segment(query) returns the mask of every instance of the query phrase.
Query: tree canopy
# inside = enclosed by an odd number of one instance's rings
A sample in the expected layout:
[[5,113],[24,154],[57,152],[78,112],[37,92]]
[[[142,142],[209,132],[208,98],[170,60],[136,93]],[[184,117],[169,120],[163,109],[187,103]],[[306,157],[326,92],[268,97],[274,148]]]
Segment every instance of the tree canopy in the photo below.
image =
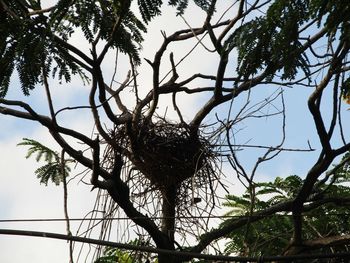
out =
[[[346,125],[343,120],[344,104],[350,97],[348,54],[350,46],[350,5],[346,1],[304,0],[239,0],[229,4],[214,0],[170,0],[167,4],[174,7],[177,18],[185,20],[187,27],[172,33],[161,31],[162,39],[153,42],[158,48],[151,58],[141,58],[142,43],[153,20],[162,15],[163,2],[159,0],[138,0],[136,4],[128,0],[59,0],[48,6],[43,6],[40,0],[0,0],[0,113],[22,119],[31,120],[46,128],[65,154],[66,158],[37,141],[28,138],[20,144],[30,146],[28,157],[37,152],[37,159],[44,157],[47,164],[36,171],[41,182],[46,184],[51,180],[57,184],[63,183],[70,170],[66,164],[74,161],[89,170],[90,184],[99,191],[98,199],[107,194],[113,205],[104,215],[107,219],[117,210],[123,212],[133,223],[146,243],[160,249],[201,253],[214,246],[216,241],[226,238],[230,240],[225,252],[252,256],[291,255],[306,253],[317,247],[324,251],[346,251],[350,240],[348,226],[333,213],[347,214],[349,191],[347,187],[350,144]],[[287,88],[297,92],[304,88],[308,92],[305,113],[311,117],[319,145],[316,149],[309,144],[288,146],[288,117],[290,112],[285,101]],[[289,152],[318,152],[316,160],[303,175],[276,178],[270,182],[259,182],[258,173],[262,165],[272,164],[276,157]],[[51,80],[58,80],[62,90],[77,76],[86,87],[85,99],[89,104],[56,108]],[[278,141],[265,139],[254,145],[246,141],[236,141],[243,123],[276,117],[280,123],[267,132]],[[202,48],[206,55],[190,58],[193,62],[210,64],[210,73],[191,68],[191,72],[184,72],[181,64],[188,56],[179,59],[177,45],[188,42],[197,43],[193,49]],[[84,110],[92,117],[93,134],[71,127],[63,121],[66,112]],[[225,195],[225,190],[230,191],[225,204],[234,209],[233,217],[213,226],[212,220]],[[25,99],[38,89],[46,95],[48,110],[40,112]],[[184,16],[192,4],[195,11],[204,16],[200,26],[192,27]],[[238,196],[226,187],[226,181],[237,179],[247,191],[243,196]],[[158,263],[190,261],[194,256],[178,256],[159,254]],[[187,97],[193,98],[200,105],[190,118],[183,113]],[[151,70],[151,82],[146,84],[137,72],[144,66]],[[15,89],[18,83],[23,94],[13,98],[8,97],[11,89]],[[255,150],[248,160],[240,154],[250,149]],[[107,224],[102,227],[101,238],[110,230]],[[116,79],[116,73],[126,72],[124,80]],[[115,257],[118,250],[107,250],[107,256]],[[114,68],[114,74],[106,73],[106,68]],[[259,101],[253,99],[253,93],[259,93]],[[88,46],[88,51],[81,49],[82,44]],[[79,43],[73,41],[78,35]]]

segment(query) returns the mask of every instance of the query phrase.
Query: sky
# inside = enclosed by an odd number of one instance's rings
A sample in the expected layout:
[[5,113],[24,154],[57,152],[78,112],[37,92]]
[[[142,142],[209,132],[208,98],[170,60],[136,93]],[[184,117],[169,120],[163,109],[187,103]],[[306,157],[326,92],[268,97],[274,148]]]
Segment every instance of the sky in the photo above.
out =
[[[62,186],[49,185],[40,185],[34,173],[39,164],[33,159],[25,159],[27,148],[16,145],[24,138],[33,138],[54,149],[58,149],[57,145],[46,130],[39,125],[29,121],[19,120],[12,117],[0,115],[0,120],[2,127],[0,131],[0,165],[1,169],[0,200],[1,208],[0,213],[0,228],[29,230],[65,233],[65,224],[61,222],[25,222],[17,223],[2,222],[1,220],[14,219],[49,218],[63,218],[63,191]],[[6,263],[34,262],[38,263],[51,262],[68,262],[68,244],[64,241],[31,237],[5,236],[0,236],[0,262]],[[297,148],[306,149],[308,140],[312,147],[319,148],[318,138],[314,136],[315,131],[310,114],[305,114],[307,108],[306,101],[311,91],[304,89],[288,89],[284,92],[287,111],[287,135],[286,148]],[[259,181],[271,180],[277,176],[286,176],[290,174],[304,175],[317,156],[317,151],[312,153],[283,153],[271,162],[263,164],[257,175]],[[240,143],[258,144],[262,142],[278,144],[280,137],[281,117],[274,117],[270,119],[246,120],[238,125],[235,139]],[[151,60],[161,43],[162,37],[160,30],[164,30],[169,36],[174,30],[188,27],[183,19],[174,15],[174,10],[166,8],[161,16],[150,23],[143,47],[142,56]],[[69,182],[69,214],[71,218],[82,218],[92,209],[96,195],[96,190],[91,192],[91,187],[85,184],[77,178]],[[74,79],[70,85],[61,85],[56,81],[50,79],[56,109],[67,106],[87,104],[84,96],[88,94],[88,87],[82,85],[78,79]],[[195,71],[211,74],[217,61],[217,57],[206,52],[200,45],[181,65],[178,70],[179,76],[189,76]],[[88,136],[94,132],[89,111],[80,110],[73,112],[65,112],[59,117],[62,124],[85,132]],[[194,113],[202,104],[206,97],[201,95],[195,99],[191,96],[185,96],[178,101],[186,119],[190,119]],[[39,111],[47,113],[47,108],[41,88],[33,91],[32,95],[24,99]],[[142,89],[140,93],[148,91],[151,84],[151,68],[144,62],[139,70]],[[230,182],[229,188],[231,192],[237,194],[243,192],[243,188],[238,182],[236,176],[228,167],[224,165],[223,170],[226,175],[226,181]],[[185,15],[186,21],[190,23],[192,27],[200,26],[204,16],[199,10],[191,6]],[[186,44],[171,45],[170,50],[174,51],[175,61],[179,61],[196,43],[196,39]],[[248,167],[252,167],[259,153],[255,150],[237,152]],[[264,96],[268,96],[275,91],[277,87],[267,87],[265,90],[251,93],[250,100],[258,102]],[[10,92],[8,98],[18,98],[20,89],[17,77],[13,76]],[[125,78],[127,69],[123,67],[123,59],[118,67],[117,79],[122,82]],[[111,76],[113,72],[113,58],[111,57],[104,66],[104,73]],[[79,45],[79,48],[88,52],[88,48],[77,35],[71,42]],[[227,106],[218,108],[217,114],[227,115]],[[169,102],[169,98],[165,98],[160,106],[159,112],[165,111],[165,103]],[[235,102],[236,108],[244,103],[246,96],[239,101]],[[165,63],[164,74],[170,69],[169,63]],[[80,225],[73,223],[72,228],[74,233]],[[168,117],[177,116],[168,108]],[[209,123],[215,119],[213,115],[205,121]],[[236,10],[230,8],[228,15]],[[78,167],[74,174],[82,170]],[[227,6],[219,6],[224,10]],[[235,65],[230,65],[233,70]]]

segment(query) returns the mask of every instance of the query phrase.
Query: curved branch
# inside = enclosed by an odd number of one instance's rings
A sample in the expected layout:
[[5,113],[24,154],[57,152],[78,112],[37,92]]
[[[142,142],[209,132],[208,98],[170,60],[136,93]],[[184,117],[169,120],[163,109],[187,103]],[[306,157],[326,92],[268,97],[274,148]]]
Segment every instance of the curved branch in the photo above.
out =
[[250,9],[243,13],[243,9],[245,1],[246,0],[240,0],[239,6],[236,17],[230,21],[230,22],[220,35],[217,40],[217,44],[215,45],[220,44],[220,46],[223,39],[227,34],[234,26],[238,21],[240,19],[245,15],[252,11],[252,7],[256,5],[259,1],[256,1],[252,6]]
[[309,240],[306,241],[301,245],[305,248],[300,252],[304,251],[308,251],[320,248],[327,247],[343,245],[348,245],[350,242],[350,234],[343,234],[345,235],[341,235],[325,237],[317,239]]
[[0,113],[5,115],[9,115],[17,117],[24,119],[36,121],[49,129],[55,129],[56,131],[75,138],[81,141],[91,147],[92,145],[92,140],[86,136],[74,130],[68,129],[55,124],[52,119],[44,115],[40,115],[33,110],[29,105],[21,101],[15,101],[3,99],[0,99],[0,103],[11,106],[17,106],[22,108],[26,110],[27,112],[20,111],[13,109],[5,107],[0,106]]
[[[111,121],[117,125],[119,124],[118,119],[113,112],[111,108],[107,98],[106,97],[106,87],[102,72],[100,67],[101,66],[96,63],[94,63],[94,71],[93,78],[97,89],[98,86],[99,95],[98,93],[98,96],[99,100],[107,116]],[[91,96],[89,101],[94,103],[94,99],[93,97],[91,101]],[[94,54],[94,58],[96,56],[95,52]]]
[[253,213],[251,217],[245,217],[238,219],[233,219],[227,222],[227,223],[224,227],[214,229],[202,235],[199,240],[200,240],[198,244],[190,249],[191,252],[198,252],[202,251],[211,243],[216,240],[225,236],[230,233],[234,230],[246,225],[248,221],[251,223],[261,220],[267,216],[272,215],[278,212],[286,212],[291,211],[292,207],[293,201],[288,201],[272,206],[264,210]]
[[104,139],[108,142],[112,141],[112,140],[108,134],[103,128],[101,123],[99,115],[95,101],[95,96],[97,88],[97,83],[95,78],[94,77],[89,97],[89,102],[91,106],[91,110],[93,115],[94,121],[95,124],[98,131]]
[[76,47],[68,43],[57,36],[55,35],[53,35],[54,40],[56,40],[60,45],[64,47],[68,50],[75,54],[81,58],[90,65],[92,66],[93,64],[93,60],[86,55],[80,50]]
[[129,83],[131,71],[129,70],[127,74],[127,76],[124,82],[122,83],[121,83],[120,87],[116,90],[115,91],[106,84],[105,83],[105,88],[108,93],[112,96],[113,96],[117,105],[119,109],[123,114],[127,114],[128,112],[128,111],[127,107],[123,104],[121,99],[119,95]]

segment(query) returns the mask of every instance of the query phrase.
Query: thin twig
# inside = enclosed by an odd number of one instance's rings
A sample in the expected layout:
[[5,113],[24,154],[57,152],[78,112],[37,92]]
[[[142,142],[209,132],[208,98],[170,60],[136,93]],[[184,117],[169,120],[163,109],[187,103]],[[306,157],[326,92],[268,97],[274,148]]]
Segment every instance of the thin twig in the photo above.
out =
[[[70,228],[70,221],[68,213],[68,194],[66,176],[66,170],[65,166],[66,166],[65,160],[66,162],[64,155],[65,155],[65,151],[66,150],[62,149],[61,154],[61,160],[60,158],[61,164],[61,173],[63,185],[64,195],[64,213],[66,224],[66,231],[68,236],[72,236],[72,234]],[[73,260],[73,240],[70,240],[69,243],[69,255],[70,259],[69,262],[71,263],[75,262]]]

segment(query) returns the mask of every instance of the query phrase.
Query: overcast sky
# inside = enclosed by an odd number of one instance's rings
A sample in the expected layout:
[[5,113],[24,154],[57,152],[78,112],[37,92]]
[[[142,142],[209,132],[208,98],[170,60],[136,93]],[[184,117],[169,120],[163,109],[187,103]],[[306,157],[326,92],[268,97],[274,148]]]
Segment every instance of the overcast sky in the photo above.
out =
[[[1,207],[0,214],[0,220],[11,219],[52,218],[63,218],[63,193],[62,186],[50,185],[46,187],[40,184],[33,173],[38,166],[34,159],[25,159],[27,148],[16,146],[24,137],[35,139],[52,148],[58,149],[48,132],[37,124],[31,122],[0,115],[0,120],[2,127],[0,131],[0,165],[1,169],[0,200]],[[0,262],[5,263],[12,263],[31,262],[42,263],[51,262],[56,263],[68,262],[68,247],[67,242],[41,238],[0,236]],[[312,125],[312,119],[306,111],[306,103],[309,90],[285,90],[285,96],[287,108],[287,138],[286,147],[306,148],[308,139],[313,147],[318,148],[318,139],[313,135],[315,131]],[[290,174],[298,174],[303,176],[316,157],[317,153],[290,153],[281,155],[272,162],[262,166],[258,173],[258,180],[267,180],[272,179],[276,176],[286,176]],[[175,17],[174,11],[167,8],[162,17],[158,17],[150,24],[143,51],[142,56],[151,59],[163,40],[159,30],[165,30],[169,36],[174,30],[188,27],[180,17]],[[281,120],[277,118],[273,120],[266,119],[255,121],[248,121],[242,124],[243,131],[237,133],[237,140],[241,143],[248,141],[252,144],[257,144],[262,141],[268,142],[273,141],[281,135],[274,130],[280,125]],[[69,183],[69,213],[72,218],[84,217],[93,207],[96,191],[90,192],[91,187],[80,182],[77,178]],[[89,91],[78,80],[74,79],[71,85],[61,85],[51,80],[53,95],[56,109],[66,106],[79,105],[86,103],[84,96]],[[215,74],[217,56],[208,54],[200,46],[191,56],[182,63],[178,73],[184,78],[190,76],[191,72],[201,72]],[[4,228],[43,231],[65,233],[65,223],[46,222],[6,223],[0,221],[0,228]],[[80,110],[73,113],[69,112],[64,113],[62,117],[63,123],[91,135],[93,128],[89,111]],[[200,96],[195,99],[191,96],[185,96],[179,103],[186,118],[191,118],[206,97]],[[151,68],[147,63],[143,63],[140,73],[139,83],[144,92],[149,90],[151,82]],[[42,112],[47,112],[46,103],[43,99],[43,92],[39,89],[34,91],[31,97],[25,99]],[[203,16],[198,9],[191,7],[186,14],[187,21],[194,27],[201,25]],[[185,45],[173,45],[169,48],[174,52],[176,62],[193,47],[196,41],[192,41]],[[227,179],[231,181],[230,189],[236,193],[242,192],[243,187],[238,184],[234,174],[227,174]],[[18,82],[14,76],[8,98],[18,98],[20,89]],[[255,162],[254,153],[250,151],[239,153],[248,166]],[[125,79],[127,69],[120,63],[117,78],[121,82]],[[88,50],[87,46],[78,37],[73,40],[83,50]],[[112,75],[113,69],[106,62],[105,67],[106,75]],[[263,95],[272,94],[276,87],[264,90]],[[252,93],[252,99],[258,101],[262,94]],[[221,107],[218,113],[227,112],[227,107]],[[73,233],[76,233],[78,225],[73,223]],[[164,68],[164,73],[170,69],[168,62]],[[170,109],[167,116],[177,116]],[[227,167],[223,167],[224,171],[229,171]],[[109,64],[113,65],[112,57]]]

